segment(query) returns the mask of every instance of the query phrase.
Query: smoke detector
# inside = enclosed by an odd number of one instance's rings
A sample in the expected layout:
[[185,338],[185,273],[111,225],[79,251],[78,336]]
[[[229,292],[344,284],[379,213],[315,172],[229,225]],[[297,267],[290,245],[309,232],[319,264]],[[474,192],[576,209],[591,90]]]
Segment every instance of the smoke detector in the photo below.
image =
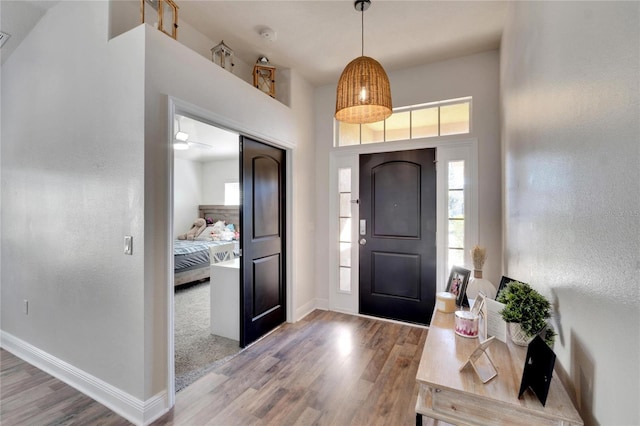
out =
[[266,28],[262,28],[259,32],[259,35],[264,39],[271,42],[275,41],[277,38],[277,33],[273,30],[267,27],[264,27]]

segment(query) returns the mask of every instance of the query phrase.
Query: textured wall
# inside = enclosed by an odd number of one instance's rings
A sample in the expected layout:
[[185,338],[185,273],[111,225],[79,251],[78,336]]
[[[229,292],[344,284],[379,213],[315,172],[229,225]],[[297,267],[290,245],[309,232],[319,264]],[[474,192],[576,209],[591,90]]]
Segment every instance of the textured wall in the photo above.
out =
[[640,2],[517,2],[511,7],[502,41],[501,77],[505,179],[504,184],[504,257],[508,276],[528,282],[552,298],[556,311],[555,324],[560,334],[553,349],[576,388],[580,411],[587,424],[622,425],[640,424],[640,368],[638,362],[640,358],[640,297],[638,289],[640,266],[640,83]]
[[[143,304],[143,201],[144,159],[142,147],[144,115],[144,57],[140,55],[142,43],[123,43],[122,39],[107,43],[108,6],[106,2],[60,2],[42,18],[2,67],[2,222],[1,233],[2,255],[2,330],[138,398],[143,398],[143,371],[144,333],[142,320]],[[123,235],[133,235],[133,256],[123,255]],[[22,299],[29,299],[29,315],[22,313]]]

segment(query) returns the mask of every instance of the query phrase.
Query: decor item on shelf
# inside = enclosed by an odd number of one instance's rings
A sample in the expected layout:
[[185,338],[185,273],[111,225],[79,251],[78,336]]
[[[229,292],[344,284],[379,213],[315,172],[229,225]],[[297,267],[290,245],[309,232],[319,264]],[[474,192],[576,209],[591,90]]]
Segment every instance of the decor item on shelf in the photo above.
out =
[[485,248],[475,245],[471,251],[472,260],[474,265],[474,275],[470,280],[467,289],[467,297],[474,300],[481,291],[489,298],[494,299],[496,295],[496,290],[494,285],[489,281],[483,278],[483,267],[487,257]]
[[233,60],[234,53],[232,49],[224,43],[223,39],[219,44],[215,46],[211,49],[212,55],[212,61],[228,71],[233,72],[234,63]]
[[497,295],[499,295],[501,291],[505,288],[507,284],[513,281],[517,281],[513,279],[502,275],[501,280],[497,291]]
[[275,98],[275,74],[276,68],[270,64],[268,58],[261,56],[254,65],[253,76],[253,83],[255,87],[272,97]]
[[178,7],[173,0],[141,0],[141,6],[140,10],[141,14],[141,23],[145,23],[145,4],[148,3],[153,9],[157,10],[158,21],[154,24],[157,28],[159,30],[177,40],[178,18]]
[[537,335],[544,334],[544,340],[550,346],[552,346],[555,338],[555,332],[549,328],[548,320],[551,315],[551,305],[548,300],[529,285],[518,281],[511,281],[498,296],[497,301],[506,305],[500,312],[503,318],[508,324],[512,340],[516,345],[527,346],[532,339]]
[[457,266],[452,266],[445,291],[454,294],[456,297],[456,306],[470,306],[466,294],[466,290],[471,272],[470,270]]
[[474,266],[474,278],[483,278],[482,270],[486,259],[486,248],[481,247],[475,244],[471,251],[472,259]]
[[440,311],[446,313],[450,313],[455,312],[456,308],[456,297],[453,293],[445,292],[438,292],[436,295],[437,302],[436,303],[436,308]]
[[350,62],[343,71],[338,83],[337,89],[335,118],[339,121],[358,124],[372,123],[386,119],[392,114],[392,105],[390,85],[388,77],[382,66],[373,58],[364,56],[364,13],[370,5],[371,0],[356,0],[354,4],[355,10],[361,12],[361,56]]
[[474,338],[478,337],[478,333],[479,315],[475,314],[470,311],[455,311],[455,333],[463,337]]

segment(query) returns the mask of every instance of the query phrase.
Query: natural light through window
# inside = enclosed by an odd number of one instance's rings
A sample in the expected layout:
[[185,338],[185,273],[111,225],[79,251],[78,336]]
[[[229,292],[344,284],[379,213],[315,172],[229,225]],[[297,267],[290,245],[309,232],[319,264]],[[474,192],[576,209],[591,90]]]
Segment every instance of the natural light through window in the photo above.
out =
[[345,292],[351,292],[351,265],[352,235],[351,228],[352,224],[351,203],[351,168],[339,168],[338,173],[339,201],[339,290]]
[[240,196],[239,191],[239,182],[226,182],[225,185],[225,190],[224,194],[225,198],[225,205],[239,205]]
[[470,133],[471,129],[471,97],[456,99],[403,107],[395,108],[392,115],[385,120],[361,125],[341,122],[336,122],[335,146],[340,147],[354,145],[396,141]]
[[465,208],[464,204],[465,192],[464,185],[465,165],[465,161],[452,161],[448,163],[448,219],[447,223],[448,231],[448,250],[447,254],[449,271],[455,265],[460,266],[464,266],[464,257],[465,249],[464,244],[465,238]]

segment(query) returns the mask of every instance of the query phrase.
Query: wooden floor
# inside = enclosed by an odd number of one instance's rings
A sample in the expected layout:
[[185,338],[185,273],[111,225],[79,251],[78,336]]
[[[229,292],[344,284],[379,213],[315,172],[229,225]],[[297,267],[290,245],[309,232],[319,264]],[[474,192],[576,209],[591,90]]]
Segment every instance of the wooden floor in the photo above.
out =
[[2,349],[0,353],[0,422],[1,426],[26,425],[32,426],[47,425],[130,425],[130,423],[107,408],[62,382]]
[[[296,324],[286,324],[176,395],[176,406],[154,425],[352,425],[415,425],[415,406],[417,391],[415,377],[427,333],[427,329],[324,311],[315,311]],[[1,425],[90,424],[115,425],[128,424],[125,420],[58,381],[2,351],[2,388],[0,404],[0,421]],[[434,424],[425,419],[424,425]]]

